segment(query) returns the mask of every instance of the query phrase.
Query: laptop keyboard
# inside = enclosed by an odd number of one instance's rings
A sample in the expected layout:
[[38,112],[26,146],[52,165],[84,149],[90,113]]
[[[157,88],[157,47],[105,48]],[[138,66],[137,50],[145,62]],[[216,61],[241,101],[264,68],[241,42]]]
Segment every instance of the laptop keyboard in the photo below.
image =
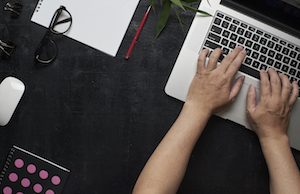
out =
[[222,48],[224,54],[219,58],[219,62],[231,51],[237,46],[240,45],[246,49],[247,55],[240,69],[240,71],[259,79],[259,71],[263,69],[266,70],[272,66],[277,71],[286,74],[292,83],[295,79],[300,87],[300,46],[287,41],[271,34],[265,31],[224,13],[217,11],[213,19],[213,21],[207,34],[204,43],[203,48],[210,49],[210,53],[217,48]]

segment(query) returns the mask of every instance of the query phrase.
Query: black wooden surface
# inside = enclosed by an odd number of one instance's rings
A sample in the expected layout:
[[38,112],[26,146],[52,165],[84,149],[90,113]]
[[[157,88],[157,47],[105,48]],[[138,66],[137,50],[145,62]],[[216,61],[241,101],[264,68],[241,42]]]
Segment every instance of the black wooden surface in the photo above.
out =
[[[157,14],[151,14],[130,60],[126,61],[123,57],[133,37],[144,12],[147,8],[147,1],[141,1],[134,16],[117,56],[113,58],[78,42],[65,37],[55,38],[59,48],[59,55],[55,63],[46,68],[38,69],[34,66],[33,59],[35,48],[44,34],[45,29],[29,21],[37,1],[24,1],[24,9],[20,18],[13,20],[3,14],[2,8],[0,12],[1,28],[1,37],[6,26],[9,31],[9,36],[18,46],[15,55],[8,61],[0,60],[0,81],[9,76],[16,76],[26,84],[26,91],[9,125],[0,128],[0,165],[3,166],[10,147],[15,144],[68,168],[72,171],[64,192],[68,194],[113,194],[130,193],[138,176],[146,161],[176,118],[182,107],[182,103],[164,94],[164,87],[184,40],[193,17],[192,13],[182,15],[187,26],[182,32],[174,14],[166,29],[158,39],[154,40],[154,27],[157,20]],[[194,193],[215,194],[220,193],[241,194],[260,194],[268,193],[268,173],[258,140],[255,134],[233,123],[217,117],[212,117],[204,133],[201,137],[193,153],[184,181],[180,188],[179,193]],[[293,151],[299,166],[300,162],[300,152]],[[1,1],[1,8],[5,2]]]

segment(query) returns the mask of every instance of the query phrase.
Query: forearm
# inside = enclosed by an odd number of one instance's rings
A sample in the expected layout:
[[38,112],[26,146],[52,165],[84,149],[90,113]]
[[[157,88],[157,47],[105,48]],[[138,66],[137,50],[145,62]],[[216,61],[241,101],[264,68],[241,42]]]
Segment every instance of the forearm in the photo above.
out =
[[288,140],[288,136],[284,136],[276,139],[264,139],[260,141],[262,148],[267,164],[269,170],[270,180],[270,190],[271,194],[300,194],[300,177],[299,170],[297,166],[291,151]]
[[195,110],[187,104],[185,104],[178,118],[169,131],[163,139],[150,158],[139,177],[134,189],[133,193],[138,194],[148,193],[163,194],[176,193],[184,175],[192,150],[203,130],[211,114],[204,111],[199,113],[199,110]]

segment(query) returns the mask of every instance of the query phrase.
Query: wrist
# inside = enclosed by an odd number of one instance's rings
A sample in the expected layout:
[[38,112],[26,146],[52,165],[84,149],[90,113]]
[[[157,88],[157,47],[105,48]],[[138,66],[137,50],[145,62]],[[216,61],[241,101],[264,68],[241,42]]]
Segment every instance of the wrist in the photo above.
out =
[[183,115],[188,118],[189,118],[191,124],[192,123],[196,123],[194,124],[201,123],[206,123],[209,119],[211,117],[212,113],[209,109],[203,108],[198,107],[193,105],[192,103],[188,103],[186,102],[183,107],[181,113],[181,115]]
[[199,115],[208,115],[209,117],[211,116],[213,111],[207,106],[196,104],[193,103],[189,101],[186,101],[184,104],[183,109],[187,110],[194,113],[194,114]]
[[289,139],[287,135],[288,134],[282,134],[282,135],[266,137],[263,137],[259,138],[260,143],[263,149],[264,148],[279,146],[288,146],[289,148]]

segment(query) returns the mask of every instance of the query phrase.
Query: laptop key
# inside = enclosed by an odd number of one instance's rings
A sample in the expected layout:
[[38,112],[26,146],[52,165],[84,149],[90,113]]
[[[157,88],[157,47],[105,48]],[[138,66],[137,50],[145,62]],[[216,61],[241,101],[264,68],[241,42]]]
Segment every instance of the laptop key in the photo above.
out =
[[250,47],[252,46],[253,42],[249,40],[247,40],[245,44],[245,46]]
[[244,28],[247,28],[249,26],[247,24],[243,23],[240,25]]
[[241,37],[238,38],[238,43],[243,44],[244,44],[245,40],[245,38]]
[[275,57],[278,61],[282,61],[281,60],[283,57],[283,55],[279,53],[277,53]]
[[251,58],[257,59],[259,55],[257,52],[253,52],[251,56],[253,57]]
[[274,59],[270,58],[268,58],[267,63],[269,66],[273,66],[274,64]]
[[[290,57],[295,58],[296,58],[297,53],[295,51],[291,51],[289,55]],[[299,57],[298,56],[298,58],[299,58]]]
[[254,68],[258,68],[260,64],[258,61],[254,61],[252,64],[252,65]]
[[259,60],[260,61],[263,63],[266,61],[266,57],[264,55],[260,55]]
[[245,51],[246,49],[247,56],[250,56],[252,51],[250,49],[246,48]]
[[270,57],[274,57],[275,56],[275,52],[273,50],[269,50],[268,53],[269,58]]
[[235,34],[231,34],[230,39],[234,41],[236,41],[237,37],[237,35]]
[[239,25],[241,23],[239,21],[234,19],[233,22],[234,24]]
[[229,28],[230,31],[235,32],[237,28],[237,26],[233,24],[231,24]]
[[214,25],[213,25],[211,29],[211,31],[216,33],[219,34],[223,31],[222,30],[221,28]]
[[249,38],[253,35],[252,34],[250,31],[246,31],[245,33],[245,37],[248,38]]
[[[300,79],[300,71],[298,71],[296,76],[298,76],[296,77]],[[299,81],[300,81],[300,80],[299,79]]]
[[297,59],[299,62],[300,60],[300,54],[299,52]]
[[278,42],[280,40],[278,38],[273,36],[272,39],[273,41]]
[[266,47],[261,47],[260,52],[264,54],[266,54],[268,50]]
[[207,39],[204,45],[205,46],[209,48],[215,50],[213,49],[220,48],[221,48],[221,46],[208,40]]
[[265,33],[264,36],[265,37],[268,39],[272,38],[271,37],[271,35],[267,33]]
[[229,43],[229,48],[234,49],[236,47],[236,43],[232,42]]
[[230,21],[233,19],[227,16],[225,16],[225,20]]
[[287,42],[282,40],[280,40],[280,44],[285,45],[287,44]]
[[290,50],[288,48],[284,47],[282,51],[283,54],[288,55],[288,54]]
[[223,50],[223,54],[226,55],[228,55],[230,50],[227,48],[226,48],[221,49]]
[[259,40],[259,36],[255,34],[252,36],[252,40],[256,42],[257,41]]
[[282,48],[282,46],[278,44],[276,44],[275,49],[276,51],[280,52]]
[[252,68],[247,66],[248,65],[241,65],[240,69],[239,69],[240,71],[256,78],[259,79],[260,77],[259,71],[256,70]]
[[298,52],[300,52],[300,47],[296,47],[295,50]]
[[268,41],[267,47],[272,48],[274,47],[275,43],[271,41]]
[[256,33],[260,35],[263,35],[263,32],[261,30],[257,30]]
[[282,64],[281,63],[276,61],[274,67],[277,69],[281,69]]
[[229,36],[230,32],[229,32],[225,30],[224,30],[222,34],[222,36],[226,37],[227,39]]
[[250,66],[252,62],[252,59],[248,57],[247,56],[244,63]]
[[289,70],[289,74],[293,76],[295,76],[296,72],[296,69],[292,68]]
[[227,28],[228,28],[229,24],[228,22],[224,21],[222,23],[222,27]]
[[218,43],[220,42],[221,38],[221,37],[215,34],[211,33],[209,33],[208,38],[209,39],[214,41]]
[[286,57],[283,58],[283,63],[288,64],[290,62],[290,58]]
[[239,27],[237,31],[237,32],[239,35],[243,35],[243,34],[245,30],[244,29]]
[[229,41],[228,39],[224,38],[222,38],[221,43],[222,46],[227,46]]
[[262,64],[261,63],[260,70],[267,70],[268,67],[266,66],[268,65]]
[[253,27],[249,26],[249,30],[253,32],[255,32],[256,29]]
[[292,49],[294,48],[294,45],[290,44],[288,44],[288,47]]
[[220,25],[221,21],[221,19],[217,18],[215,18],[214,23],[215,24]]
[[293,60],[292,60],[290,64],[292,67],[297,67],[297,61]]
[[259,42],[261,43],[259,44],[265,45],[267,43],[267,39],[263,38],[262,36]]
[[253,47],[254,50],[259,51],[260,47],[260,45],[256,43],[255,43]]
[[283,72],[287,73],[289,69],[290,68],[286,65],[283,65],[281,69]]
[[223,18],[225,16],[223,14],[218,12],[217,15],[218,17]]

